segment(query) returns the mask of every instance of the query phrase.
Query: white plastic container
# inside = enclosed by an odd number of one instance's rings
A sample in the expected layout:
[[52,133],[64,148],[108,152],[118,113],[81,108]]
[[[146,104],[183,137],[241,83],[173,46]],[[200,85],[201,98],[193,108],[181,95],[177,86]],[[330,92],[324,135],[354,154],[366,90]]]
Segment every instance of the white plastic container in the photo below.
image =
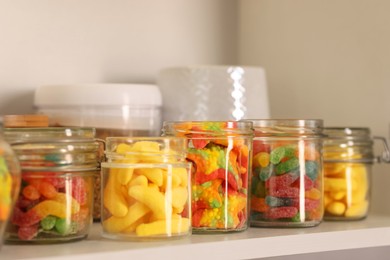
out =
[[49,85],[41,86],[35,90],[34,105],[37,113],[42,113],[49,116],[49,122],[50,126],[65,126],[92,127],[96,128],[96,137],[104,139],[109,136],[159,136],[162,123],[161,115],[162,99],[160,91],[156,85],[146,84],[84,84],[80,85]]

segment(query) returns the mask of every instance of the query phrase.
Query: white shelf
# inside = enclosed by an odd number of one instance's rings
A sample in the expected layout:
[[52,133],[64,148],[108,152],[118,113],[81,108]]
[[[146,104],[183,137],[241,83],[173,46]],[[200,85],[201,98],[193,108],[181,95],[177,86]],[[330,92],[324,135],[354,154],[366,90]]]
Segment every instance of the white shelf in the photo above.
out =
[[237,233],[201,235],[195,234],[181,239],[152,242],[134,242],[110,240],[101,237],[99,224],[95,223],[88,238],[81,241],[61,244],[39,245],[4,245],[0,252],[1,260],[16,259],[51,259],[55,260],[68,259],[76,260],[91,259],[97,260],[102,259],[179,259],[179,257],[187,259],[246,259],[320,252],[348,249],[366,248],[390,245],[390,216],[378,215],[371,215],[366,219],[361,221],[343,222],[323,222],[318,227],[285,229],[257,228],[250,228],[244,232]]

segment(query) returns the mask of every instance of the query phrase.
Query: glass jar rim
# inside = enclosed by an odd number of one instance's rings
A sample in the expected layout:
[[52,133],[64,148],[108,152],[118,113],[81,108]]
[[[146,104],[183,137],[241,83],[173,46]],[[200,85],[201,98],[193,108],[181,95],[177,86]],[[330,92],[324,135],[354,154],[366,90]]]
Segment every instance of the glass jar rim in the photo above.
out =
[[250,121],[240,120],[242,121],[167,121],[163,122],[163,133],[178,132],[185,134],[185,133],[198,134],[206,134],[215,136],[222,135],[236,134],[241,135],[253,135],[253,123]]
[[58,141],[94,141],[96,132],[95,128],[87,127],[44,127],[40,128],[4,128],[3,131],[4,138],[11,144],[18,143],[39,142]]
[[303,137],[307,136],[314,137],[324,137],[323,130],[323,119],[246,119],[252,121],[256,137],[269,137],[273,136],[284,137],[289,137],[296,136]]

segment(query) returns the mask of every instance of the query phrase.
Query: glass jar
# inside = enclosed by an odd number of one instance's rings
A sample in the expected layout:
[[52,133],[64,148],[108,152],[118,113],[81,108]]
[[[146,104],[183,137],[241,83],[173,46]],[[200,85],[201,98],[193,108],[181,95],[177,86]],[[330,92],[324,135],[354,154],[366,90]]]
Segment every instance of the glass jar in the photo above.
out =
[[317,226],[323,219],[323,176],[322,169],[323,165],[322,158],[322,120],[297,120],[293,119],[275,120],[253,120],[255,135],[253,142],[252,177],[251,181],[251,226],[260,227],[304,227]]
[[98,149],[99,145],[94,138],[95,132],[94,128],[72,128],[48,127],[46,128],[5,128],[4,132],[5,138],[11,145],[19,160],[22,172],[22,184],[14,210],[6,231],[5,239],[9,242],[46,243],[80,240],[87,237],[92,219],[94,178],[99,174],[98,159]]
[[14,153],[10,147],[9,144],[4,141],[1,133],[0,135],[0,249],[3,241],[3,237],[6,226],[8,222],[20,188],[20,168],[19,163]]
[[325,211],[324,220],[356,220],[366,218],[369,208],[371,175],[372,171],[372,166],[376,159],[374,155],[373,146],[373,140],[370,135],[370,128],[334,127],[332,128],[325,128],[324,132],[327,136],[324,141],[324,148],[323,152],[324,164],[324,203]]
[[106,162],[102,162],[102,205],[101,222],[103,229],[103,236],[112,239],[146,240],[182,237],[191,234],[190,183],[191,164],[185,161],[186,153],[186,140],[182,138],[156,137],[107,137],[106,142]]
[[248,190],[248,177],[250,173],[250,169],[249,165],[250,161],[253,133],[252,122],[218,121],[190,121],[186,122],[164,122],[163,127],[163,135],[168,136],[173,136],[186,137],[188,141],[188,147],[187,160],[193,164],[193,170],[191,178],[192,184],[192,225],[194,233],[243,231],[247,229],[249,220],[248,215],[249,211]]

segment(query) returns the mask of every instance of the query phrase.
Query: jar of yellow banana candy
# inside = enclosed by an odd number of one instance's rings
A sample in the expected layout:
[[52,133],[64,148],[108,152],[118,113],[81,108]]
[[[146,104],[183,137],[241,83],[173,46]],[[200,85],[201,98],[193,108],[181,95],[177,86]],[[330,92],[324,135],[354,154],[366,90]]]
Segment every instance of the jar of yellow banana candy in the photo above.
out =
[[103,229],[103,236],[112,239],[144,240],[182,237],[191,234],[191,201],[190,184],[191,164],[185,161],[187,148],[186,138],[164,137],[107,137],[106,142],[106,162],[102,163],[102,206],[101,221]]
[[[370,135],[370,128],[353,128],[333,127],[324,129],[324,134],[328,136],[324,141],[323,151],[324,167],[324,205],[325,211],[324,216],[324,220],[357,220],[365,218],[368,214],[370,198],[370,179],[373,164],[380,159],[375,157],[373,149],[374,139]],[[383,141],[386,149],[388,147],[384,138]]]

